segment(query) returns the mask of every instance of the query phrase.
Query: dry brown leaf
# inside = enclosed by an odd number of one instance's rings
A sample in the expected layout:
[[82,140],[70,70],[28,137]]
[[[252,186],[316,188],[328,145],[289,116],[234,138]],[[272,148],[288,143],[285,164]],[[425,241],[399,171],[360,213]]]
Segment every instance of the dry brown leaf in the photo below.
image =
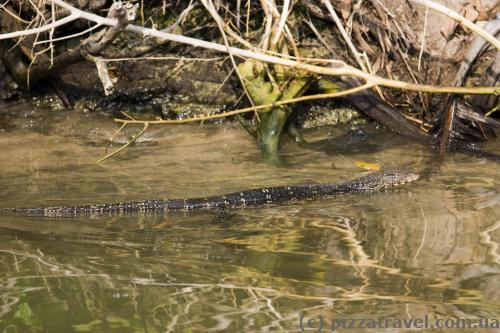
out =
[[336,0],[332,5],[339,11],[342,16],[344,20],[347,20],[351,14],[352,0]]
[[381,167],[380,166],[379,164],[375,163],[371,163],[360,161],[356,161],[355,160],[354,165],[358,167],[366,170],[379,171]]

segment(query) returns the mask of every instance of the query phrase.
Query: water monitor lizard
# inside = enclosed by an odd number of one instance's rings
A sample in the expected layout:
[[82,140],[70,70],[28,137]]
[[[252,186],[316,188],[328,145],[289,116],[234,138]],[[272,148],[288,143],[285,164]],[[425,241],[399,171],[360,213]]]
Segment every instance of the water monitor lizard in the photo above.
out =
[[51,217],[68,217],[84,215],[113,214],[153,212],[207,210],[228,209],[284,203],[310,199],[326,198],[345,193],[367,192],[378,191],[404,184],[418,179],[420,175],[410,172],[396,171],[373,173],[357,179],[344,182],[325,184],[306,184],[260,188],[240,191],[217,196],[181,199],[163,199],[89,205],[53,207],[7,208],[0,208],[0,214]]

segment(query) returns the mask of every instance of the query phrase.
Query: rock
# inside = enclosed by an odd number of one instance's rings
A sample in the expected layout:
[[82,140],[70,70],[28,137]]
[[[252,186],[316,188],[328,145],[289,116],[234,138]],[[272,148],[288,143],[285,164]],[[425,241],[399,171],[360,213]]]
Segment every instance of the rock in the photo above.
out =
[[6,100],[11,99],[16,96],[17,96],[19,92],[18,88],[19,88],[18,84],[14,81],[8,73],[3,63],[0,60],[0,78],[2,78],[0,81],[0,100]]
[[297,118],[299,125],[304,128],[311,128],[329,125],[352,124],[358,124],[366,121],[357,110],[351,107],[343,105],[337,102],[327,102],[325,103],[316,103],[311,105],[306,109],[301,110],[299,109],[297,113]]

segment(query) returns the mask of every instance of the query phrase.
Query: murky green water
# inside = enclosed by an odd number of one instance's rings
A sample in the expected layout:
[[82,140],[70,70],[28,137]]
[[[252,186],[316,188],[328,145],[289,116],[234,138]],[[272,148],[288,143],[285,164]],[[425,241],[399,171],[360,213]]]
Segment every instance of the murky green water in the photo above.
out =
[[[500,177],[497,163],[464,155],[446,157],[440,166],[429,169],[431,177],[391,192],[344,196],[327,200],[236,211],[224,220],[211,212],[169,215],[55,219],[0,216],[0,332],[205,332],[318,331],[321,317],[324,322],[322,331],[331,331],[332,319],[355,318],[430,319],[469,318],[500,318]],[[0,206],[50,206],[170,197],[192,197],[266,186],[308,182],[330,182],[354,178],[366,172],[354,166],[355,161],[378,163],[384,168],[423,170],[433,163],[433,154],[421,146],[404,143],[394,135],[386,134],[346,146],[326,141],[313,149],[285,143],[283,149],[288,166],[279,168],[263,164],[252,140],[236,125],[196,125],[153,127],[137,144],[115,158],[99,165],[94,162],[103,156],[116,125],[105,116],[84,114],[35,112],[20,108],[0,112]],[[306,132],[306,136],[314,140],[329,138],[339,132],[332,128]],[[407,332],[415,329],[342,328],[341,332]],[[492,328],[480,332],[499,331]]]

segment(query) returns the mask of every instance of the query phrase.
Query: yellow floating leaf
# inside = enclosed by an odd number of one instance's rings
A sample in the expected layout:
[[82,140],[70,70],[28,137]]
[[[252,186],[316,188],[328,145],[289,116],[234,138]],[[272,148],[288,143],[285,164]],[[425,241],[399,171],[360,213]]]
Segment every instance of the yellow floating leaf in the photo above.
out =
[[377,171],[381,168],[379,164],[375,163],[371,163],[360,161],[356,161],[354,162],[355,166],[356,166],[363,169]]

